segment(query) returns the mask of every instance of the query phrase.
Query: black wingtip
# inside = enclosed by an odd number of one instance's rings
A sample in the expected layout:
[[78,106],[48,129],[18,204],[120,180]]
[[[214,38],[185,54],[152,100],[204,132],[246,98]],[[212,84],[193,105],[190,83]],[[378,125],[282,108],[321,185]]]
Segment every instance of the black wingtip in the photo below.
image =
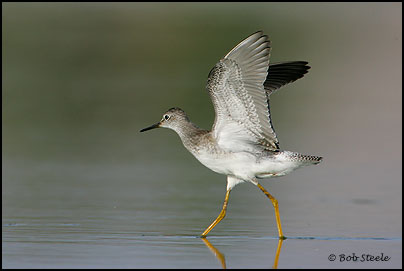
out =
[[282,62],[271,64],[269,65],[267,78],[264,84],[265,89],[271,93],[275,92],[278,89],[285,85],[293,82],[303,77],[308,71],[312,67],[308,66],[308,61],[289,61],[287,62]]

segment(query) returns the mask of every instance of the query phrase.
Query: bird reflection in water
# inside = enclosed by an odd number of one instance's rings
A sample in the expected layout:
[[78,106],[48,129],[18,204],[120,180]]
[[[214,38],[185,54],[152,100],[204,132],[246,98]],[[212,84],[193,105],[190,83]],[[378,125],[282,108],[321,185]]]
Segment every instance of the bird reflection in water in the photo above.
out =
[[215,256],[221,264],[223,269],[226,269],[226,263],[224,254],[223,254],[215,247],[205,238],[201,238],[204,243]]
[[[206,239],[208,238],[201,238],[204,243],[215,256],[220,263],[223,269],[226,269],[226,264],[225,255],[223,254]],[[279,239],[278,242],[277,248],[274,261],[272,268],[275,269],[277,269],[278,265],[278,261],[281,250],[282,244],[284,239]]]

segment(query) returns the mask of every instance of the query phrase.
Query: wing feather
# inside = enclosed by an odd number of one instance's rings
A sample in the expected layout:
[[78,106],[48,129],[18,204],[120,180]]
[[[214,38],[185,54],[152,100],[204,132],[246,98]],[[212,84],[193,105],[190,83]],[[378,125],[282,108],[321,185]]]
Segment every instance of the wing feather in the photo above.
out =
[[275,92],[276,90],[289,83],[291,83],[303,77],[307,73],[310,68],[307,64],[309,63],[305,61],[292,61],[286,62],[276,63],[269,65],[267,78],[264,83],[265,89],[271,93]]
[[310,68],[305,61],[292,61],[273,64],[269,64],[271,46],[267,36],[263,35],[262,31],[258,31],[242,41],[220,60],[209,73],[207,85],[207,89],[211,97],[215,110],[216,116],[212,131],[214,136],[221,147],[230,151],[262,151],[262,148],[276,152],[279,148],[279,143],[271,122],[269,99],[270,94],[283,86],[304,76]]
[[270,49],[270,42],[267,36],[260,31],[253,34],[241,42],[235,47],[222,59],[218,62],[209,74],[207,88],[210,94],[215,108],[216,116],[215,123],[213,127],[213,133],[218,143],[222,148],[234,151],[253,151],[264,148],[270,150],[278,150],[279,144],[271,124],[269,110],[268,95],[264,88],[264,83],[267,77],[269,63]]

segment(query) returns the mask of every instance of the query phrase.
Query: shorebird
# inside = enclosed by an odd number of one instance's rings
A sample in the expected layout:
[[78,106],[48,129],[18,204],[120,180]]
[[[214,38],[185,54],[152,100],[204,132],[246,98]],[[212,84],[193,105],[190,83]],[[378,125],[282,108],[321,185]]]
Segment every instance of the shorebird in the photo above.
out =
[[270,95],[283,86],[304,76],[310,68],[307,61],[294,61],[269,64],[271,46],[268,37],[259,30],[240,42],[213,67],[208,76],[207,89],[213,103],[215,112],[215,120],[211,130],[205,130],[192,123],[184,111],[177,107],[172,108],[165,112],[161,120],[157,123],[141,130],[141,132],[160,127],[172,129],[179,135],[184,146],[189,151],[204,165],[215,172],[227,175],[227,187],[223,206],[219,215],[202,234],[203,239],[225,216],[231,190],[239,183],[248,182],[257,186],[271,201],[275,210],[278,233],[280,239],[285,239],[282,230],[279,212],[278,201],[259,183],[258,179],[283,176],[302,166],[317,164],[321,161],[322,157],[297,153],[280,149],[278,140],[271,121],[269,102]]

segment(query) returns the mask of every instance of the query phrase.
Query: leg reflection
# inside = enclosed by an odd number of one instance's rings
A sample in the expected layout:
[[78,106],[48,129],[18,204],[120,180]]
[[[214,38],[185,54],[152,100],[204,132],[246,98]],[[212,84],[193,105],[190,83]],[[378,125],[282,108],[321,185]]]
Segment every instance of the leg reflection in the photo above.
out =
[[277,269],[278,263],[278,261],[282,245],[282,243],[284,239],[280,239],[279,238],[278,245],[274,261],[273,268],[273,269]]
[[205,238],[201,238],[204,243],[215,256],[221,264],[223,269],[226,269],[226,265],[225,256],[215,247]]
[[[201,238],[201,239],[204,243],[215,256],[219,262],[220,262],[223,269],[226,269],[226,263],[224,254],[223,254],[206,239],[208,238]],[[285,239],[279,239],[275,256],[274,263],[272,268],[276,270],[278,266],[278,262],[281,250],[282,244],[284,240]]]

